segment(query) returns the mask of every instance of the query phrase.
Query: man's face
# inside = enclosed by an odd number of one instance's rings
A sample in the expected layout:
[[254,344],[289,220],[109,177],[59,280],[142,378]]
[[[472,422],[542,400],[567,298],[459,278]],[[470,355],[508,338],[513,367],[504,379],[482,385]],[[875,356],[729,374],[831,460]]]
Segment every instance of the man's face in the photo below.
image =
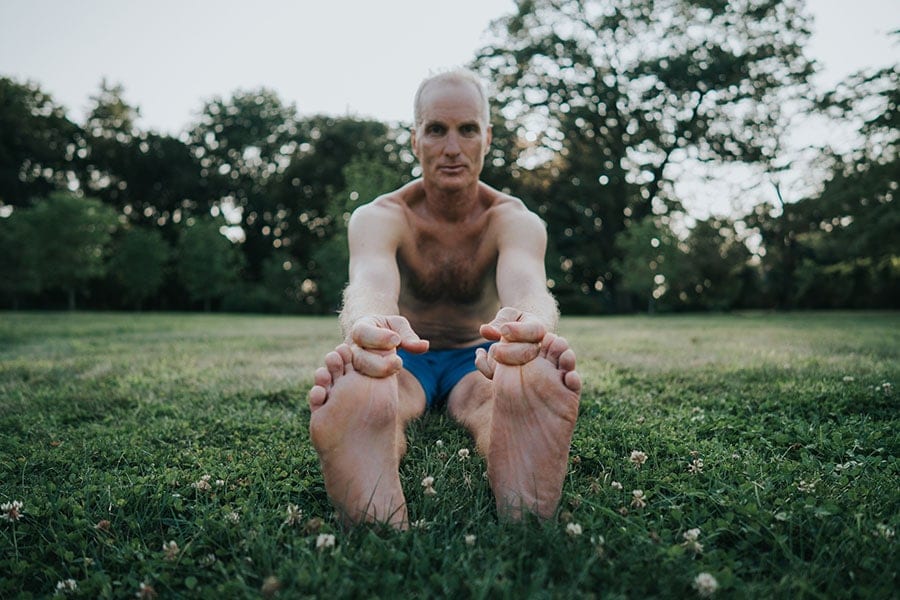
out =
[[483,166],[483,162],[491,141],[491,128],[482,121],[482,103],[480,95],[473,85],[465,82],[439,81],[427,85],[420,99],[421,121],[412,133],[413,151],[420,163],[424,179],[442,189],[452,190],[461,189],[478,181]]

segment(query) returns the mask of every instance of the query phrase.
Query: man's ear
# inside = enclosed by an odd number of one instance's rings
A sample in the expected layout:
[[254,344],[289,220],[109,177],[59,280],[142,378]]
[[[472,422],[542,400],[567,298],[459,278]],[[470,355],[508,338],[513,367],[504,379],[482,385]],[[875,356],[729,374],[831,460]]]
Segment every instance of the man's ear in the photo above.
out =
[[486,133],[486,143],[484,151],[485,157],[489,153],[492,140],[492,126],[488,125]]
[[413,154],[418,160],[417,135],[417,128],[418,127],[414,126],[410,128],[411,137],[410,141]]

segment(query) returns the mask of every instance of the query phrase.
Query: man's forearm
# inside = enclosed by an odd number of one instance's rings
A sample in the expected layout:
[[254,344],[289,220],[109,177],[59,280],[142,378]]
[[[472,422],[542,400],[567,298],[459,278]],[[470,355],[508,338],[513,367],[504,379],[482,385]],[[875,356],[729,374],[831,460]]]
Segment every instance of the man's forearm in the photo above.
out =
[[343,305],[339,317],[341,329],[344,340],[349,340],[351,331],[355,322],[360,318],[373,315],[397,315],[399,310],[396,300],[391,298],[388,294],[381,293],[368,289],[363,289],[359,286],[351,283],[345,289],[343,295]]
[[559,320],[559,312],[557,302],[554,296],[548,292],[537,294],[524,298],[512,305],[512,307],[535,316],[544,324],[548,332],[556,332]]

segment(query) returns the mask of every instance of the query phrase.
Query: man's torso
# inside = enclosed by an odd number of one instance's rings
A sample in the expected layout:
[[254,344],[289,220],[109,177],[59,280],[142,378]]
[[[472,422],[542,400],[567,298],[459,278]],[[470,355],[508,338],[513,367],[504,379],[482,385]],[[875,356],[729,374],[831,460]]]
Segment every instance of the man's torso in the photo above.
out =
[[504,211],[515,210],[517,201],[486,186],[481,186],[479,203],[465,218],[453,221],[437,220],[423,203],[421,190],[411,184],[390,196],[388,201],[399,203],[406,221],[399,239],[396,258],[401,280],[399,299],[400,314],[406,317],[419,336],[430,341],[433,348],[470,346],[484,341],[479,332],[480,325],[492,320],[500,306],[496,283],[496,270],[498,255],[497,227]]

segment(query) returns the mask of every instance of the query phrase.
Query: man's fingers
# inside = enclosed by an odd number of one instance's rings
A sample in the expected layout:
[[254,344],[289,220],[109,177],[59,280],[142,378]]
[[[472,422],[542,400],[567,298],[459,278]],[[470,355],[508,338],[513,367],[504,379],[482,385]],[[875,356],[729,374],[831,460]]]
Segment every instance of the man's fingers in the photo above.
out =
[[520,366],[528,363],[537,358],[540,351],[540,343],[520,343],[502,342],[491,346],[489,354],[496,362],[511,366]]
[[401,338],[399,334],[387,328],[364,322],[360,322],[355,325],[351,333],[351,337],[353,342],[360,347],[372,350],[391,350],[396,348],[400,344]]
[[501,328],[507,323],[516,321],[522,314],[519,310],[509,307],[503,307],[497,313],[492,321],[481,326],[480,333],[485,339],[492,341],[499,341],[501,338]]
[[410,352],[417,353],[421,353],[426,352],[429,346],[429,342],[420,338],[414,331],[406,318],[398,316],[391,316],[387,318],[387,326],[399,335],[399,346]]
[[479,348],[476,350],[475,363],[476,367],[483,375],[489,379],[493,379],[494,371],[496,363],[483,348]]
[[383,352],[370,350],[357,347],[353,349],[353,355],[352,364],[354,369],[364,375],[375,378],[382,378],[387,377],[396,373],[402,368],[402,361],[398,355],[394,351]]
[[506,323],[499,327],[502,337],[511,342],[531,342],[538,343],[542,341],[546,333],[546,327],[541,323],[535,319],[531,319],[523,321]]

